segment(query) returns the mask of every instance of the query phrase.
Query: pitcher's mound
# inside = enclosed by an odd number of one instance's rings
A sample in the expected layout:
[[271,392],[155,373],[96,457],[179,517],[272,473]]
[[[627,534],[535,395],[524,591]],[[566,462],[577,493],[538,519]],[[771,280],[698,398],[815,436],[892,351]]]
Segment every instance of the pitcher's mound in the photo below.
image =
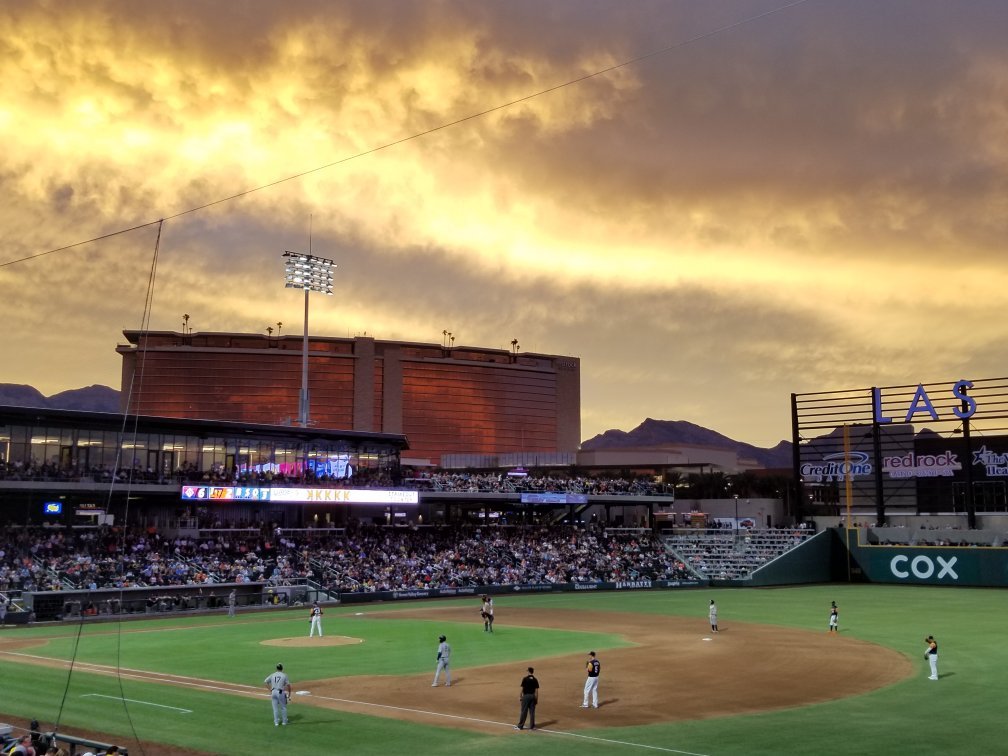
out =
[[363,639],[345,636],[302,637],[275,638],[261,641],[262,645],[289,647],[327,647],[362,643]]

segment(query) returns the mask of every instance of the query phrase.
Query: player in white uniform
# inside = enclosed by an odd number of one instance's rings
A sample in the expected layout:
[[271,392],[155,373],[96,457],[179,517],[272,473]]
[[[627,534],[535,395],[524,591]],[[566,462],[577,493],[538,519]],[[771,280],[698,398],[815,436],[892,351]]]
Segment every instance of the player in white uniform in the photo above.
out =
[[316,632],[320,638],[323,635],[321,618],[323,613],[317,601],[314,602],[310,611],[310,630],[309,637],[312,637]]
[[287,708],[287,703],[292,692],[292,688],[287,675],[283,672],[283,665],[278,663],[275,672],[263,680],[267,688],[271,693],[271,700],[273,712],[274,726],[288,725]]
[[830,610],[828,630],[830,632],[838,632],[838,608],[834,600],[832,601]]
[[709,620],[712,632],[718,633],[717,607],[715,601],[711,598],[709,606]]
[[591,698],[591,704],[593,708],[598,708],[598,684],[600,672],[600,662],[597,660],[595,651],[590,651],[588,659],[586,663],[587,676],[584,689],[582,708],[589,708],[589,698]]
[[445,675],[445,683],[446,687],[451,685],[450,659],[451,653],[451,648],[446,640],[446,636],[442,635],[439,638],[439,644],[437,650],[437,664],[432,687],[437,687],[439,678],[443,669]]

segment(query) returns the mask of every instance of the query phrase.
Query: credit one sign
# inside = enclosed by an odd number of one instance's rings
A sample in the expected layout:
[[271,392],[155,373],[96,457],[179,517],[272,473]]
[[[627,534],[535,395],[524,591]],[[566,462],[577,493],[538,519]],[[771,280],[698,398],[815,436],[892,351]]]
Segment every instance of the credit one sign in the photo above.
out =
[[199,486],[183,486],[181,492],[181,500],[216,501],[254,501],[280,503],[336,503],[359,504],[418,504],[420,494],[415,490],[349,489],[331,488],[257,487],[227,486]]

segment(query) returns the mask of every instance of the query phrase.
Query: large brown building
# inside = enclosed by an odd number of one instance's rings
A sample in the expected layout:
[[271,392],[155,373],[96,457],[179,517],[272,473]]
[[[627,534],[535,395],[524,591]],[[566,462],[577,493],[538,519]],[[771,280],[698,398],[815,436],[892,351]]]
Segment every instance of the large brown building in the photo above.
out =
[[[438,463],[442,454],[478,454],[575,452],[580,442],[580,359],[475,347],[445,347],[437,344],[379,341],[369,337],[341,338],[309,337],[308,382],[311,426],[330,429],[405,434],[410,444],[406,457]],[[195,333],[123,331],[128,343],[116,347],[123,357],[122,410],[143,415],[233,421],[261,424],[298,424],[302,369],[302,337],[228,333]]]

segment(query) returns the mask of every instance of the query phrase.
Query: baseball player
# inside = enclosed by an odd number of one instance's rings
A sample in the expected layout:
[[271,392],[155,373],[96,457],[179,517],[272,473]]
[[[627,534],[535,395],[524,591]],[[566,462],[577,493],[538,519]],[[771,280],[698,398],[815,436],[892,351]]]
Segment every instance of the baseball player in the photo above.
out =
[[924,639],[927,645],[927,649],[925,653],[925,658],[929,663],[931,673],[928,680],[939,680],[937,668],[938,662],[938,647],[933,635],[929,635]]
[[717,607],[715,601],[711,598],[709,606],[709,620],[712,632],[718,633]]
[[598,708],[598,683],[600,672],[600,663],[596,657],[596,653],[592,650],[586,663],[587,677],[584,687],[584,692],[583,701],[581,708],[589,708],[589,697],[592,698],[592,708]]
[[321,619],[323,612],[317,601],[314,601],[310,613],[310,630],[309,637],[311,637],[317,632],[319,638],[323,636]]
[[838,632],[838,608],[835,601],[832,601],[830,610],[828,630],[830,632]]
[[236,599],[236,592],[233,588],[229,593],[227,601],[228,611],[228,617],[235,617]]
[[445,635],[439,635],[439,644],[437,650],[436,669],[432,687],[437,687],[439,678],[442,670],[445,672],[446,687],[451,686],[450,658],[451,654],[451,646],[447,643]]
[[271,701],[273,710],[274,726],[288,725],[287,706],[292,690],[288,676],[284,673],[282,664],[278,663],[276,667],[276,671],[265,678],[264,682],[271,695]]
[[482,601],[482,605],[480,614],[484,621],[484,631],[487,632],[493,633],[494,612],[493,601],[488,595],[484,595],[481,597]]

